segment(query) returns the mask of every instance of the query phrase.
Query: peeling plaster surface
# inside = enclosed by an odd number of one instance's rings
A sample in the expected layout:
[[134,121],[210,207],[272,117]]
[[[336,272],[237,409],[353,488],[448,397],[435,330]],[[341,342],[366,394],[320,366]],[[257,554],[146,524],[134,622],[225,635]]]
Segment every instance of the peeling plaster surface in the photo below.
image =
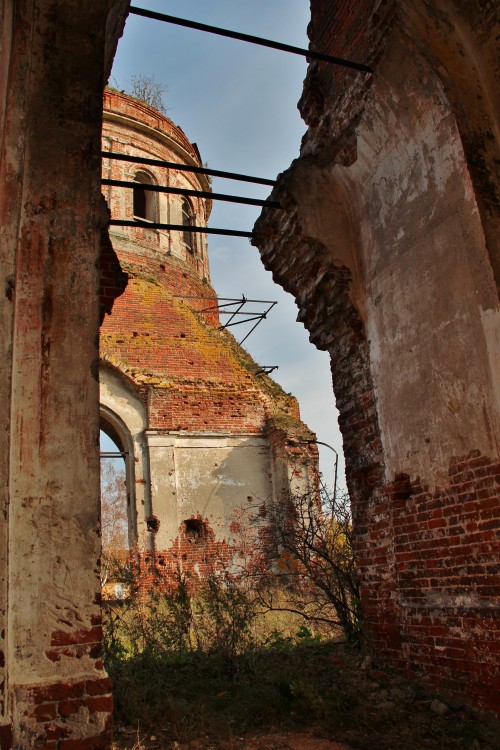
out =
[[[491,355],[494,339],[498,334],[498,309],[494,281],[488,265],[481,225],[459,138],[448,104],[432,72],[408,57],[407,47],[394,42],[368,100],[358,131],[358,160],[346,172],[353,183],[361,186],[359,202],[364,205],[361,221],[363,271],[367,286],[367,326],[388,480],[401,470],[438,484],[446,478],[450,455],[462,455],[471,444],[488,455],[498,453],[499,417],[496,365]],[[482,325],[486,313],[488,325]]]
[[297,204],[298,215],[305,235],[323,243],[333,264],[348,267],[353,275],[349,295],[366,327],[386,469],[387,482],[402,471],[436,485],[447,479],[450,455],[462,455],[470,444],[488,455],[498,453],[500,429],[498,350],[499,307],[495,286],[486,251],[481,222],[465,161],[461,142],[449,105],[435,74],[422,62],[408,56],[408,47],[399,40],[393,40],[378,71],[357,129],[357,157],[351,166],[320,167],[311,157],[303,157],[287,177],[286,185]]
[[343,3],[312,0],[311,46],[350,56],[355,38],[358,56],[374,66],[373,76],[350,76],[329,66],[310,66],[299,107],[308,125],[300,157],[279,179],[273,193],[285,206],[279,216],[265,209],[254,230],[254,241],[274,278],[295,295],[302,319],[317,346],[329,350],[346,460],[346,475],[352,503],[354,538],[367,629],[374,649],[387,664],[466,704],[498,715],[498,535],[500,470],[499,455],[499,314],[494,272],[498,281],[498,186],[495,180],[498,138],[489,91],[499,72],[489,55],[498,36],[498,7],[493,3],[444,2],[437,5],[425,0]]
[[160,521],[160,528],[156,536],[157,549],[169,549],[178,534],[185,519],[200,517],[207,520],[219,540],[235,542],[234,534],[231,530],[231,523],[239,521],[246,512],[248,521],[251,514],[256,514],[259,506],[269,502],[273,495],[270,448],[267,439],[253,436],[232,438],[222,435],[205,435],[193,436],[173,435],[165,436],[148,434],[149,449],[151,464],[151,478],[155,515]]

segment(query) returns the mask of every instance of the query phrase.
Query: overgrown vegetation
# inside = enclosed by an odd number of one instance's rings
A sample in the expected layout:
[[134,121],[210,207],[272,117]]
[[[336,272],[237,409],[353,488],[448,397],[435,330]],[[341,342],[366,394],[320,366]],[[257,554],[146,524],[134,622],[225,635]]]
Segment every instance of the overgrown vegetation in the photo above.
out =
[[260,512],[257,526],[262,544],[251,544],[243,537],[232,568],[216,559],[204,581],[179,570],[172,575],[159,574],[152,583],[151,572],[130,560],[121,571],[130,596],[120,601],[106,601],[104,609],[104,652],[106,666],[114,682],[115,723],[127,733],[117,736],[117,748],[199,748],[227,750],[244,747],[241,737],[273,731],[302,731],[308,728],[322,736],[346,742],[353,748],[423,750],[495,750],[495,730],[480,723],[462,707],[444,707],[444,713],[432,711],[432,698],[415,685],[375,668],[363,646],[361,610],[351,543],[351,520],[346,497],[331,501],[324,496],[293,496],[281,507]]
[[[322,485],[316,492],[290,494],[283,502],[262,510],[266,522],[262,530],[264,557],[273,563],[265,586],[260,586],[261,602],[269,609],[285,608],[300,615],[310,622],[332,628],[340,628],[349,642],[363,646],[363,623],[359,584],[353,552],[352,521],[348,495],[340,492],[335,497]],[[279,603],[273,595],[278,592]]]
[[377,669],[352,646],[331,634],[305,626],[297,615],[282,612],[263,615],[251,593],[213,579],[192,596],[183,584],[172,592],[152,595],[144,601],[109,604],[106,611],[106,665],[113,679],[118,748],[228,750],[245,747],[243,738],[278,730],[282,732],[312,730],[320,736],[347,742],[352,748],[423,750],[494,750],[494,730],[482,725],[462,708],[451,709],[443,716],[431,711],[431,698],[416,686]]
[[[114,682],[114,694],[118,717],[124,722],[150,729],[167,720],[175,737],[181,740],[205,732],[227,735],[237,726],[239,732],[280,719],[289,712],[293,690],[297,691],[298,707],[306,708],[298,674],[293,676],[293,666],[284,677],[281,668],[273,675],[272,661],[277,666],[284,654],[320,644],[322,634],[305,627],[295,615],[279,616],[273,623],[273,617],[264,622],[258,596],[226,575],[222,578],[211,576],[192,594],[183,576],[179,576],[178,585],[169,591],[155,592],[123,602],[108,603],[105,609],[105,660]],[[296,688],[289,687],[295,680]]]

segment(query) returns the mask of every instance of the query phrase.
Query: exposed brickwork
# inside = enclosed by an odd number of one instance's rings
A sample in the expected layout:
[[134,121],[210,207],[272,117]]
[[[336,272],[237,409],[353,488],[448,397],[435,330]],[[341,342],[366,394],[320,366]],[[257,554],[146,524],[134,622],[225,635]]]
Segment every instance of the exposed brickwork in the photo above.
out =
[[[478,455],[476,444],[462,427],[455,453],[471,451],[461,460],[446,454],[443,476],[449,466],[448,481],[410,480],[407,475],[388,472],[387,444],[394,435],[381,420],[380,394],[373,376],[390,378],[397,369],[396,349],[393,362],[374,362],[378,344],[370,315],[377,304],[403,321],[402,311],[395,308],[388,283],[381,298],[369,298],[380,267],[370,266],[375,219],[367,220],[362,202],[371,200],[369,190],[358,205],[356,180],[360,143],[367,146],[376,126],[371,112],[384,105],[384,86],[390,74],[384,64],[395,38],[403,39],[415,56],[426,55],[421,74],[425,87],[433,75],[440,78],[434,91],[441,97],[444,86],[458,122],[476,191],[481,191],[492,162],[483,138],[489,114],[485,103],[482,124],[473,108],[473,89],[483,102],[490,79],[480,84],[471,60],[470,77],[464,75],[465,42],[483,34],[485,70],[493,70],[487,51],[493,29],[491,6],[473,10],[470,4],[455,3],[453,11],[439,13],[431,3],[312,1],[311,47],[374,66],[374,78],[320,63],[310,65],[300,108],[309,130],[302,144],[302,156],[280,180],[274,194],[286,208],[280,218],[265,210],[255,229],[255,240],[267,268],[284,288],[293,293],[312,341],[331,355],[333,383],[344,442],[347,480],[352,502],[368,632],[378,658],[459,701],[500,714],[498,627],[500,592],[498,584],[500,537],[499,461],[494,454]],[[485,270],[476,288],[489,290],[490,271],[479,239],[476,263]],[[442,335],[442,361],[453,360],[452,348],[463,346],[459,339]],[[429,437],[409,434],[422,453],[429,455]],[[399,108],[392,128],[398,130],[398,117],[416,124],[416,114]],[[395,161],[408,158],[408,174],[412,173],[411,158],[398,143],[393,156]],[[443,402],[441,424],[453,434],[453,424],[446,419],[451,403]],[[408,177],[414,197],[419,197],[418,178]],[[483,224],[487,235],[493,213],[483,211]],[[386,242],[383,250],[392,258],[400,250]],[[442,294],[453,294],[442,275]],[[485,293],[482,310],[495,306]],[[462,370],[455,365],[454,376],[458,388]],[[407,445],[405,465],[411,467],[412,453]],[[416,233],[416,222],[399,231]],[[426,361],[430,353],[423,346],[419,355]],[[383,269],[392,276],[396,263]],[[396,100],[402,95],[401,86],[394,93]],[[424,412],[428,406],[423,400],[418,407]],[[391,398],[390,390],[384,394],[387,404]],[[497,261],[489,252],[492,269]],[[386,180],[382,169],[376,179]],[[385,226],[387,238],[394,227]],[[389,410],[393,422],[399,417]]]
[[[347,479],[351,496],[367,496],[383,479],[383,461],[372,380],[369,365],[369,352],[363,323],[349,295],[353,275],[347,267],[333,265],[325,249],[321,244],[303,236],[303,231],[290,194],[285,191],[279,195],[287,205],[286,229],[271,236],[270,231],[272,225],[260,219],[256,227],[257,240],[265,266],[272,269],[274,280],[295,296],[300,311],[298,318],[310,332],[311,341],[319,348],[330,352],[333,384],[343,439]],[[333,318],[336,322],[335,326],[328,325]]]
[[[497,284],[500,285],[500,261],[497,249],[497,240],[500,221],[500,204],[496,165],[498,145],[495,135],[496,116],[489,93],[494,90],[499,71],[496,35],[499,23],[499,10],[496,4],[460,0],[445,8],[439,8],[432,2],[417,3],[394,0],[356,0],[312,0],[309,33],[312,48],[372,66],[375,70],[384,52],[386,39],[396,25],[396,33],[406,37],[407,48],[418,50],[430,61],[440,78],[454,110],[475,188]],[[355,128],[366,94],[372,83],[373,77],[321,62],[310,65],[299,107],[310,132],[303,146],[303,153],[325,151],[339,163],[348,165],[354,160],[356,147]]]
[[217,540],[216,535],[208,520],[198,516],[195,520],[200,523],[201,531],[199,535],[190,535],[183,523],[180,528],[178,536],[168,550],[156,550],[154,554],[138,551],[134,552],[132,564],[136,572],[134,578],[139,592],[160,591],[164,586],[168,590],[177,585],[181,574],[191,587],[196,587],[199,581],[206,579],[209,574],[230,569],[237,554],[236,546],[224,540]]
[[500,604],[498,577],[500,570],[500,465],[472,450],[471,455],[453,460],[450,466],[448,486],[430,489],[402,475],[366,507],[357,529],[358,561],[364,585],[366,617],[375,647],[392,664],[449,695],[463,700],[465,685],[468,700],[484,710],[500,713],[500,658],[498,613]]
[[25,687],[19,692],[18,700],[30,705],[26,713],[26,726],[32,726],[36,722],[37,734],[32,737],[30,746],[34,748],[53,748],[53,750],[75,750],[86,748],[94,750],[106,750],[110,747],[113,703],[111,692],[112,687],[110,679],[105,676],[91,679],[56,683],[42,686]]
[[[236,433],[256,433],[265,428],[266,420],[278,409],[294,419],[300,418],[296,400],[289,397],[268,377],[253,375],[259,368],[227,332],[218,330],[218,321],[213,312],[201,312],[209,305],[214,292],[174,262],[168,263],[150,260],[142,263],[140,272],[131,269],[130,256],[123,255],[122,265],[129,271],[129,281],[126,291],[114,304],[112,315],[106,318],[101,330],[101,357],[148,390],[150,429],[187,430],[230,430]],[[204,300],[186,299],[190,296],[204,296]],[[181,290],[185,297],[176,296]]]
[[136,99],[132,99],[126,95],[122,96],[118,91],[111,89],[106,89],[104,96],[103,107],[105,112],[116,112],[118,107],[124,114],[131,114],[136,118],[144,125],[164,134],[180,144],[185,151],[197,162],[199,162],[199,154],[180,128],[170,120],[152,107]]
[[[207,575],[213,568],[233,565],[237,532],[232,513],[255,494],[262,504],[280,496],[291,475],[299,485],[306,473],[293,469],[286,439],[313,440],[314,436],[301,421],[297,401],[272,380],[226,330],[221,330],[216,294],[210,284],[206,242],[202,235],[191,249],[183,232],[140,228],[111,228],[110,237],[128,282],[124,293],[114,301],[111,315],[106,316],[100,331],[101,385],[104,407],[127,422],[131,413],[121,406],[137,394],[134,409],[142,431],[134,433],[134,443],[146,442],[148,453],[141,470],[141,486],[136,489],[137,543],[140,586],[155,586],[174,580],[179,570],[196,579]],[[199,154],[191,145],[186,153],[186,138],[178,126],[130,97],[108,92],[105,97],[103,149],[135,156],[200,164]],[[209,190],[202,177],[174,169],[148,165],[148,176],[160,185]],[[102,185],[112,217],[134,218],[132,191]],[[155,215],[167,223],[180,223],[178,195],[159,196]],[[103,158],[103,177],[131,180],[137,166]],[[206,224],[212,203],[201,198],[191,204],[198,224]],[[205,529],[202,539],[188,535],[178,521],[199,518]],[[312,475],[317,462],[317,451],[307,451]],[[144,453],[135,455],[136,464],[143,461]],[[145,554],[154,542],[154,553]]]
[[[335,156],[337,162],[348,165],[354,161],[356,151],[355,124],[363,105],[364,98],[372,83],[372,75],[321,62],[310,65],[299,107],[302,116],[309,127],[309,137],[304,147],[305,153],[326,149],[331,157]],[[395,12],[394,0],[379,0],[375,2],[342,0],[331,2],[327,0],[317,0],[311,4],[311,21],[309,32],[312,48],[368,65],[374,65],[383,52],[384,40],[391,26]]]
[[[101,357],[147,393],[148,429],[187,431],[225,431],[231,434],[256,434],[264,432],[269,421],[280,413],[292,422],[299,419],[298,403],[265,375],[254,376],[259,367],[226,330],[221,330],[214,291],[208,282],[207,271],[199,257],[179,251],[171,252],[173,239],[150,229],[134,228],[111,236],[121,267],[128,276],[128,285],[122,296],[114,300],[112,314],[107,316],[101,328],[100,341]],[[169,120],[140,102],[113,92],[105,94],[105,113],[119,112],[121,117],[130,117],[131,130],[136,120],[152,126],[185,148],[188,142],[181,130]],[[110,149],[121,149],[126,153],[143,153],[170,160],[181,159],[173,145],[165,145],[159,136],[139,135],[134,131],[134,144],[126,147],[114,140],[116,127],[112,121],[105,123],[105,140]],[[113,214],[125,209],[125,218],[132,218],[131,191],[126,191],[115,189],[105,192]],[[102,293],[105,301],[116,293],[116,263],[103,255],[103,271],[110,274],[110,282],[103,274]],[[179,175],[173,170],[155,169],[154,176],[160,184],[174,184]],[[122,162],[111,162],[104,169],[104,176],[121,177]],[[210,208],[209,201],[200,201],[196,208],[199,223],[206,221]],[[183,178],[192,180],[192,187],[200,188],[196,177],[185,173]],[[188,152],[197,164],[200,157],[190,144]],[[121,123],[121,132],[125,139],[131,136]],[[123,282],[118,272],[118,287]]]

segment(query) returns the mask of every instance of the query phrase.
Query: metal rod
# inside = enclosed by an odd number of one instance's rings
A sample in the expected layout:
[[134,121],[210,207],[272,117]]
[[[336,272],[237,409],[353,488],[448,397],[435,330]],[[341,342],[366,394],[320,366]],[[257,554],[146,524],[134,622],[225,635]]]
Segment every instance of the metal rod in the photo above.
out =
[[[228,302],[236,304],[240,302],[244,297],[246,302],[256,303],[269,304],[273,306],[277,304],[277,302],[268,300],[248,299],[242,295],[242,298],[234,298],[216,297],[220,301],[226,301],[224,304]],[[211,301],[215,298],[195,295],[175,295],[173,296],[185,299],[205,299]]]
[[256,311],[244,311],[240,312],[241,304],[237,311],[233,312],[228,310],[222,310],[219,308],[210,308],[207,310],[214,309],[218,309],[220,314],[225,314],[230,315],[233,317],[237,315],[244,315],[261,316],[267,314],[268,310],[264,313]]
[[313,440],[296,440],[290,439],[288,442],[292,444],[301,445],[308,445],[313,444],[325,446],[335,453],[334,476],[334,485],[333,500],[336,500],[337,485],[338,467],[338,463],[339,457],[338,453],[335,448],[329,444],[315,439]]
[[329,444],[321,441],[316,440],[314,441],[310,441],[318,445],[321,445],[327,447],[335,453],[335,463],[334,486],[334,491],[333,496],[334,502],[336,499],[337,484],[338,468],[338,463],[339,457],[338,453],[335,448]]
[[123,220],[111,219],[108,225],[115,226],[124,226],[137,227],[149,229],[157,229],[183,232],[187,231],[192,232],[230,236],[234,236],[252,238],[254,234],[251,232],[225,229],[202,227],[204,226],[189,226],[143,221]]
[[130,6],[130,13],[148,18],[165,22],[223,36],[234,39],[299,55],[314,60],[320,60],[362,72],[373,73],[372,69],[366,65],[323,53],[304,49],[259,37],[200,23],[177,17],[139,8],[135,6]]
[[225,325],[225,327],[227,327],[232,324],[231,323],[235,316],[239,314],[241,310],[241,308],[245,305],[247,300],[245,299],[244,294],[236,311],[223,311],[221,312],[226,312],[226,314],[230,314],[231,316]]
[[114,152],[102,151],[100,155],[104,158],[109,158],[113,160],[123,161],[152,166],[158,166],[176,170],[208,175],[222,178],[271,186],[274,186],[276,181],[265,178],[261,178],[227,171],[210,169],[202,167],[155,159],[135,156]]
[[194,197],[199,197],[216,200],[239,203],[243,204],[276,208],[281,208],[281,205],[276,201],[248,198],[239,196],[235,196],[207,191],[202,191],[163,186],[132,181],[127,181],[106,179],[102,179],[102,184],[106,185],[131,189],[138,187],[147,191],[158,192]]
[[274,371],[275,370],[279,369],[279,366],[275,365],[276,366],[262,366],[259,370],[255,372],[255,375],[264,374],[268,375]]
[[241,314],[252,315],[252,317],[242,320],[236,321],[232,323],[228,322],[224,324],[220,327],[221,330],[225,328],[246,323],[248,322],[252,322],[257,319],[259,322],[266,317],[264,313],[243,313]]
[[124,457],[128,455],[128,451],[117,451],[113,452],[107,451],[109,452],[101,452],[100,455],[101,458],[111,458]]
[[246,335],[239,343],[240,347],[262,321],[267,316],[263,315],[259,318],[258,318],[256,323],[255,324]]

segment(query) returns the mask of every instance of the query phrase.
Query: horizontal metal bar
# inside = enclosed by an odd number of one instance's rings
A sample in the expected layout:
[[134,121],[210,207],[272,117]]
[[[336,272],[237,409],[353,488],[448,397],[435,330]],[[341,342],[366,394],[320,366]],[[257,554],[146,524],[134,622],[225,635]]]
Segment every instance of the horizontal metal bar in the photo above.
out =
[[106,179],[102,179],[102,184],[111,186],[122,187],[132,189],[138,186],[147,191],[167,193],[168,194],[176,194],[189,197],[199,197],[216,200],[259,206],[274,208],[281,208],[281,205],[276,201],[249,198],[207,191],[201,191],[164,186],[133,181],[127,181]]
[[168,169],[172,169],[223,178],[263,185],[274,186],[276,181],[265,178],[261,178],[227,171],[212,169],[162,160],[134,156],[115,152],[101,151],[101,157],[110,159],[146,165],[164,167]]
[[239,315],[251,315],[255,317],[256,316],[262,316],[265,314],[264,313],[257,311],[228,311],[223,310],[220,308],[216,308],[219,310],[220,314],[225,314],[234,316]]
[[[228,322],[222,325],[221,328],[222,329],[249,322],[252,322],[256,320],[261,320],[266,318],[265,314],[259,313],[245,313],[253,317],[233,322]],[[244,312],[239,314],[245,314]]]
[[119,451],[111,452],[113,451],[109,451],[107,452],[101,452],[100,455],[101,458],[113,458],[124,457],[128,455],[128,451]]
[[192,232],[230,236],[234,236],[252,238],[253,234],[252,232],[196,226],[189,226],[159,223],[153,222],[143,221],[123,220],[111,219],[108,225],[115,226],[124,226],[137,227],[149,229],[156,229],[186,232]]
[[309,59],[320,60],[362,72],[373,73],[372,69],[366,65],[323,53],[304,49],[259,37],[196,22],[136,7],[137,6],[130,6],[130,13],[141,16],[210,33],[275,49],[303,56]]
[[[275,301],[267,300],[247,299],[243,294],[243,298],[234,298],[216,297],[216,299],[220,301],[224,301],[232,303],[238,303],[242,301],[256,303],[262,303],[274,305],[278,303]],[[192,295],[173,295],[176,297],[187,299],[205,299],[209,301],[213,301],[215,299],[213,297],[209,297]]]
[[276,366],[260,366],[262,367],[253,374],[257,375],[262,374],[266,374],[268,375],[274,371],[275,370],[279,369],[279,366],[275,365]]

